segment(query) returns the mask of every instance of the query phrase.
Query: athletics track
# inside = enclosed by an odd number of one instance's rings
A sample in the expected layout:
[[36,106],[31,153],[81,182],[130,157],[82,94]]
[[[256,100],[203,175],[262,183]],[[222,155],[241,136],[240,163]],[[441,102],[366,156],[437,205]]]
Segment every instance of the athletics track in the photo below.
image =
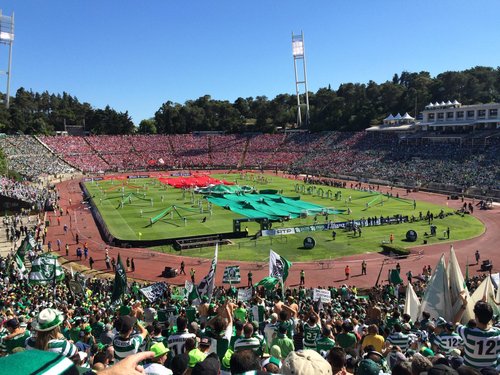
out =
[[[78,232],[81,246],[87,240],[89,247],[89,254],[95,261],[94,270],[87,269],[84,273],[88,276],[114,277],[113,273],[106,274],[105,257],[105,246],[89,209],[79,202],[83,199],[78,179],[61,182],[57,186],[60,196],[60,203],[64,210],[69,209],[70,215],[63,216],[59,227],[53,212],[48,213],[48,218],[52,224],[48,229],[48,240],[55,244],[57,239],[61,239],[62,245],[61,255],[64,255],[64,243],[70,244],[68,262],[63,262],[67,268],[71,264],[80,264],[88,267],[88,261],[77,262],[76,253],[76,244],[73,236]],[[420,274],[424,265],[430,265],[433,269],[443,252],[448,257],[450,244],[453,244],[463,272],[468,258],[470,264],[469,271],[470,277],[479,273],[479,266],[473,264],[475,250],[480,249],[481,260],[490,259],[493,263],[493,272],[500,271],[500,255],[499,251],[500,233],[500,207],[495,205],[493,210],[474,210],[474,215],[485,224],[485,233],[475,238],[467,240],[415,247],[414,255],[400,261],[402,278],[406,280],[404,275],[411,269],[414,276]],[[381,281],[385,280],[388,268],[394,268],[396,261],[377,253],[370,253],[365,255],[361,254],[329,260],[304,263],[294,263],[286,283],[287,286],[298,286],[300,270],[304,269],[306,286],[311,287],[348,284],[360,287],[370,287],[375,285],[382,263],[386,261],[382,274]],[[127,257],[135,259],[135,272],[128,272],[128,278],[152,281],[164,281],[174,284],[182,284],[189,279],[189,271],[192,266],[196,271],[196,283],[208,273],[211,260],[161,253],[139,248],[121,248],[109,247],[109,255],[116,258],[120,254],[124,265]],[[224,267],[230,265],[240,265],[241,281],[237,286],[246,286],[248,270],[252,270],[254,283],[266,276],[268,272],[268,263],[223,261],[219,260],[217,268],[216,284],[221,286]],[[459,200],[447,200],[447,196],[426,192],[411,192],[408,198],[444,205],[448,204],[450,208],[459,209],[463,203]],[[168,279],[161,277],[161,273],[166,266],[178,268],[184,259],[187,276],[183,275]],[[344,271],[346,264],[350,264],[351,276],[349,280],[345,280]],[[367,263],[367,275],[361,275],[361,263],[364,258]],[[406,190],[396,189],[392,191],[406,197]],[[71,228],[65,236],[63,227],[65,223]],[[74,203],[69,207],[69,198]]]

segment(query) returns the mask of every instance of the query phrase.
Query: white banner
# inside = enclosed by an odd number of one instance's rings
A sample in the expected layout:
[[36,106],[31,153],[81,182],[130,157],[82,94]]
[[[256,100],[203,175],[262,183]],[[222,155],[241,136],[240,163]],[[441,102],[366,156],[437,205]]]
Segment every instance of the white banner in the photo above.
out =
[[330,303],[331,301],[331,294],[329,290],[323,289],[314,288],[313,293],[313,301],[318,301],[316,300],[320,299],[322,303]]
[[167,289],[167,284],[163,282],[160,282],[141,289],[140,290],[150,302],[154,302],[155,301],[162,296]]
[[296,233],[294,228],[278,228],[276,229],[264,230],[260,231],[262,232],[262,236],[267,236],[284,235],[288,235]]
[[248,287],[250,288],[246,288],[238,289],[238,301],[247,301],[251,300],[252,296],[252,288]]

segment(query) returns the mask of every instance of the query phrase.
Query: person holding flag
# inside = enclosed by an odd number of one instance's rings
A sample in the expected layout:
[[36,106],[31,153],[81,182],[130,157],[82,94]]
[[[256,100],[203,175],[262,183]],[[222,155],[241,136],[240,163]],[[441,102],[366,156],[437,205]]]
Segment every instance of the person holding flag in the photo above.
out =
[[122,296],[126,293],[127,287],[127,279],[126,272],[121,261],[120,253],[118,254],[118,258],[116,266],[115,276],[111,301],[112,304],[120,301]]

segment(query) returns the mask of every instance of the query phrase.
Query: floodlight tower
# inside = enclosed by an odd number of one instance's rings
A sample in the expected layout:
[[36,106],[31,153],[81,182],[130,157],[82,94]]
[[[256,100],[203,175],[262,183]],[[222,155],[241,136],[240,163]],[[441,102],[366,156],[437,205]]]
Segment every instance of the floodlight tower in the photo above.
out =
[[[294,62],[295,82],[296,91],[297,99],[297,124],[300,128],[302,125],[302,117],[301,108],[302,106],[300,96],[300,86],[303,85],[305,93],[305,127],[309,127],[309,102],[307,84],[306,65],[305,50],[304,35],[302,31],[301,34],[297,35],[292,34],[292,49]],[[301,66],[302,70],[302,76],[299,77],[299,72]]]
[[10,82],[11,76],[12,54],[12,49],[14,38],[14,13],[12,13],[12,16],[7,16],[3,15],[0,9],[0,45],[4,45],[8,46],[8,63],[6,71],[1,71],[0,73],[7,75],[7,79],[6,96],[5,102],[6,108],[9,108],[10,100]]

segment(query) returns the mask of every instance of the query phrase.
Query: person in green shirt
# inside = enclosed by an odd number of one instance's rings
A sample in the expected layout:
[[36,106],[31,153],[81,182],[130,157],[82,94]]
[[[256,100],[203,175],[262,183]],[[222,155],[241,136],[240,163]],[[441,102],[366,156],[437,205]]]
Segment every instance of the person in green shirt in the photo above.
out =
[[344,349],[354,349],[356,346],[358,340],[357,339],[356,335],[352,332],[353,328],[352,324],[348,322],[344,322],[342,325],[342,333],[338,334],[336,338],[336,343],[341,347]]
[[328,352],[335,346],[335,341],[333,337],[331,329],[328,327],[324,327],[322,331],[322,335],[321,336],[316,342],[316,351],[321,354],[323,355],[323,353]]
[[271,347],[277,345],[280,349],[282,358],[286,358],[290,352],[294,351],[295,349],[294,345],[293,340],[287,337],[287,329],[288,327],[284,324],[279,324],[278,329],[277,336],[272,340]]
[[235,320],[239,320],[246,323],[247,311],[243,302],[242,301],[238,301],[238,306],[234,311],[234,316]]
[[2,355],[8,354],[12,354],[14,349],[18,347],[25,348],[26,344],[25,345],[26,340],[30,337],[30,332],[24,328],[20,327],[20,324],[17,318],[13,318],[8,320],[4,323],[4,326],[8,332],[8,335],[4,336],[2,340],[1,339],[0,351]]

